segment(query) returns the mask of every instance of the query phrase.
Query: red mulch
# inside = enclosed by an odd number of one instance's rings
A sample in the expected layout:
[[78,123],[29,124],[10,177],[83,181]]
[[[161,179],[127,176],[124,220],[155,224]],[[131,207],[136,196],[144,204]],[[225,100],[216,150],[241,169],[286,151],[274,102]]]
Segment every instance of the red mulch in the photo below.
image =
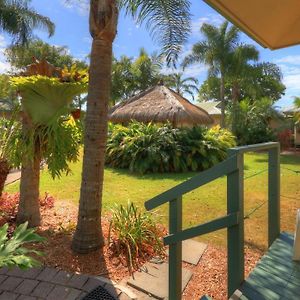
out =
[[[38,233],[47,239],[47,243],[35,245],[34,249],[44,251],[45,256],[39,259],[45,265],[51,267],[56,267],[71,272],[90,274],[108,277],[115,281],[119,281],[130,275],[124,257],[116,257],[111,248],[106,245],[102,249],[90,254],[82,255],[74,253],[71,249],[71,240],[75,229],[77,218],[77,206],[71,202],[63,201],[55,201],[53,206],[53,198],[47,195],[41,200],[41,212],[43,223],[38,229]],[[198,299],[205,294],[210,295],[213,299],[220,300],[227,299],[227,266],[226,268],[227,258],[226,249],[210,245],[209,246],[197,266],[193,266],[186,264],[183,266],[192,270],[193,276],[184,293],[183,299],[188,300]],[[7,218],[11,224],[15,220],[16,206],[18,202],[18,195],[12,195],[4,194],[0,201],[0,223]],[[246,275],[251,271],[261,256],[261,251],[250,248],[245,248],[245,271]],[[105,215],[102,219],[102,227],[104,235],[107,239],[109,227],[109,218]],[[6,206],[6,210],[2,209]]]
[[[208,247],[197,266],[192,266],[185,263],[185,267],[190,269],[193,273],[192,279],[185,290],[183,298],[185,300],[199,300],[204,295],[209,295],[215,300],[223,300],[227,299],[227,252],[225,248],[220,248],[209,244]],[[245,274],[248,275],[262,255],[261,251],[254,250],[246,247],[245,252]]]

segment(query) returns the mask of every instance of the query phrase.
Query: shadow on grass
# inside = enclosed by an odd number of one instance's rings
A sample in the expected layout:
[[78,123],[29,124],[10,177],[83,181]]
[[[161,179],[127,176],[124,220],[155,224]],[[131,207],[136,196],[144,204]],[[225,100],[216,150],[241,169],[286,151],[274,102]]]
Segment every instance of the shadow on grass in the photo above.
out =
[[163,180],[168,179],[176,181],[184,181],[189,179],[194,176],[198,175],[201,172],[196,172],[170,173],[154,173],[144,174],[132,173],[127,169],[117,169],[109,167],[106,167],[106,170],[109,171],[114,174],[118,175],[131,177],[138,180],[145,180],[143,179],[150,180]]

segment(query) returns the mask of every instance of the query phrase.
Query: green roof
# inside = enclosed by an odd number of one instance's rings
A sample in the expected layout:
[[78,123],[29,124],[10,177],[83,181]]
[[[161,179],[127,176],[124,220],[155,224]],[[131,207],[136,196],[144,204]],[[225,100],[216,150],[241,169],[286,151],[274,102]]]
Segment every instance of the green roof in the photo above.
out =
[[221,115],[221,109],[219,107],[221,102],[219,101],[208,101],[206,102],[202,102],[195,104],[199,107],[205,110],[210,115]]

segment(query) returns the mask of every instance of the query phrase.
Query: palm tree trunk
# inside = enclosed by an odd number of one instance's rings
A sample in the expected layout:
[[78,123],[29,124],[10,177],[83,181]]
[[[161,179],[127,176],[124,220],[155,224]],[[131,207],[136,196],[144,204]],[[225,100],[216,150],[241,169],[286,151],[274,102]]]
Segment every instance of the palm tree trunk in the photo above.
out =
[[232,86],[232,123],[232,131],[234,135],[237,135],[237,131],[238,115],[238,103],[240,95],[240,91],[239,86],[237,82],[234,82]]
[[108,106],[110,95],[111,78],[112,56],[112,43],[116,34],[118,10],[115,1],[111,0],[91,0],[90,25],[91,34],[93,38],[90,67],[89,88],[87,102],[87,111],[85,123],[84,154],[78,221],[76,231],[73,238],[72,247],[74,251],[81,253],[87,253],[97,249],[104,245],[104,241],[101,226],[101,217],[102,195],[107,130],[108,114]]
[[[20,193],[20,200],[18,209],[17,220],[17,224],[23,223],[27,221],[30,227],[35,227],[40,225],[41,218],[40,214],[39,203],[39,192],[40,170],[41,155],[40,154],[40,146],[38,142],[34,146],[34,156],[33,161],[25,157],[22,166],[21,172]],[[23,118],[23,132],[25,133],[32,129],[32,126],[28,117],[24,115]]]
[[225,83],[224,76],[221,72],[220,85],[220,92],[221,110],[221,115],[220,124],[221,128],[225,128],[226,124],[225,123]]

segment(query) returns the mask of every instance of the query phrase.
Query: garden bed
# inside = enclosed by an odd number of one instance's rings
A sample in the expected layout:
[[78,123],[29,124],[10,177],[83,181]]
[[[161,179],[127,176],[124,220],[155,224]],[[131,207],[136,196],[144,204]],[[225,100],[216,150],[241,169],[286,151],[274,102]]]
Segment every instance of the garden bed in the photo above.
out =
[[[77,219],[77,205],[70,201],[53,201],[52,197],[48,196],[42,199],[48,199],[41,208],[43,222],[37,231],[40,235],[46,238],[47,242],[43,244],[38,244],[33,247],[41,251],[46,255],[38,259],[46,266],[55,267],[70,272],[82,273],[107,277],[117,282],[130,276],[125,259],[116,257],[111,249],[107,244],[102,249],[89,254],[83,255],[75,254],[71,249],[71,242]],[[199,299],[202,294],[209,294],[216,300],[226,299],[226,288],[227,278],[226,263],[227,257],[225,248],[209,244],[207,249],[202,258],[197,266],[192,266],[185,263],[185,267],[191,269],[193,276],[184,293],[183,298],[188,300]],[[247,247],[245,251],[246,257],[245,261],[246,275],[251,271],[262,254],[261,251]],[[109,228],[109,216],[105,215],[102,219],[103,234],[107,239]],[[4,194],[9,199],[15,199],[15,197],[10,195]],[[14,225],[14,218],[11,216],[11,224]]]

